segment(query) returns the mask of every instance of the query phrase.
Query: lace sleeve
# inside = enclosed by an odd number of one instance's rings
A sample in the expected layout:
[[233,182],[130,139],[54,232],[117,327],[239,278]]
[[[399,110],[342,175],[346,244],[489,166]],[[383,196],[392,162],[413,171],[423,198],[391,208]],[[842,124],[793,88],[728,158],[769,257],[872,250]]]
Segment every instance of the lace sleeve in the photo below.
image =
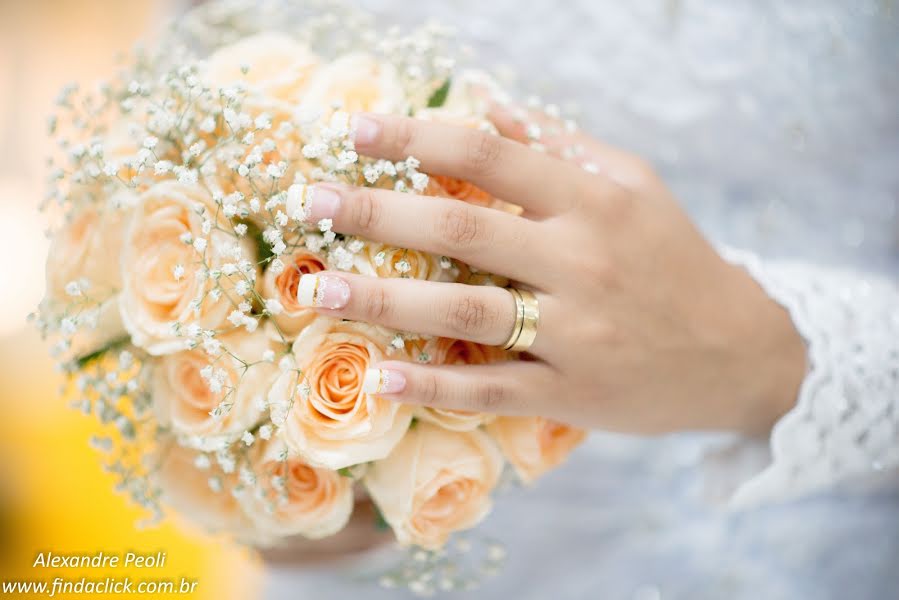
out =
[[752,254],[725,248],[721,252],[729,262],[741,265],[762,285],[769,295],[788,309],[796,326],[809,348],[809,371],[801,387],[796,406],[775,424],[770,437],[770,462],[763,470],[741,484],[731,498],[731,506],[738,507],[752,506],[768,501],[786,499],[827,486],[838,481],[899,466],[899,290],[886,280],[838,270],[823,269],[800,263],[764,263]]

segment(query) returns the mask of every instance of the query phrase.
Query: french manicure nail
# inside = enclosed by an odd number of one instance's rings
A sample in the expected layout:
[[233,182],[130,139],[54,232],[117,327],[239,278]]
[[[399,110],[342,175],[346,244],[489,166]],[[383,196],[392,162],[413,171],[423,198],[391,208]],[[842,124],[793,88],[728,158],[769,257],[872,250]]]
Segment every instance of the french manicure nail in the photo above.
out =
[[308,198],[305,205],[304,216],[305,221],[313,224],[317,223],[323,219],[331,219],[336,215],[339,209],[341,200],[340,195],[332,189],[320,186],[312,186],[309,190]]
[[380,132],[381,126],[379,122],[369,117],[359,114],[352,116],[351,125],[352,136],[354,143],[364,145],[373,143]]
[[299,281],[297,291],[297,301],[301,306],[337,309],[345,307],[350,297],[350,288],[346,281],[339,277],[326,274],[303,274]]
[[366,370],[361,391],[368,394],[390,394],[402,392],[406,385],[406,378],[401,372],[393,370],[372,368]]

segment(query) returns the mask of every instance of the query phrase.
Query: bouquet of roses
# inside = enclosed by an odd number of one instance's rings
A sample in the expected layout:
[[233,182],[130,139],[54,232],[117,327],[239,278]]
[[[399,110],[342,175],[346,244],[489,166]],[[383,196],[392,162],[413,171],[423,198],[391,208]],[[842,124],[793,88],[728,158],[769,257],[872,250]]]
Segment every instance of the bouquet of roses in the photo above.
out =
[[58,100],[64,114],[50,122],[65,157],[55,165],[46,209],[60,218],[47,264],[47,294],[36,316],[41,330],[57,339],[53,349],[77,391],[76,405],[112,427],[109,435],[92,440],[110,455],[106,467],[118,476],[121,489],[157,514],[165,503],[209,528],[261,547],[295,536],[317,539],[333,535],[346,526],[358,498],[368,495],[401,544],[437,551],[453,532],[475,526],[490,510],[491,497],[507,462],[525,483],[559,463],[584,434],[539,418],[515,418],[408,406],[378,397],[378,382],[365,379],[368,366],[384,359],[445,363],[474,363],[516,359],[505,351],[460,340],[432,338],[321,316],[310,307],[319,291],[300,284],[302,276],[331,268],[377,277],[400,277],[504,286],[507,282],[447,258],[333,232],[329,219],[312,222],[308,209],[314,183],[338,182],[442,196],[514,211],[512,206],[463,181],[422,173],[414,156],[400,162],[366,159],[354,151],[352,111],[393,113],[493,130],[477,88],[486,78],[456,70],[441,50],[445,32],[433,25],[410,35],[376,34],[358,14],[321,13],[289,27],[287,15],[278,15],[279,31],[265,29],[233,6],[213,5],[191,14],[155,51],[140,51],[118,76],[90,95],[67,87]]

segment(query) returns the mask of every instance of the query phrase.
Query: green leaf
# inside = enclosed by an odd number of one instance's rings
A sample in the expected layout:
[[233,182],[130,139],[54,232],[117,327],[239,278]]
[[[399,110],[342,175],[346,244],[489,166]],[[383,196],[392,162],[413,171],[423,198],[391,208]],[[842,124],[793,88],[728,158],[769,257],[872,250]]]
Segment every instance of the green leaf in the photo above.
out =
[[446,101],[451,84],[451,78],[447,78],[441,86],[434,91],[427,101],[427,108],[437,108],[442,106]]
[[255,241],[257,253],[257,260],[260,264],[269,260],[274,254],[270,245],[263,238],[263,232],[254,222],[246,220],[248,221],[240,221],[247,226],[247,231],[246,235]]
[[338,468],[338,472],[341,476],[350,477],[352,478],[353,476],[351,469],[351,467],[344,467],[339,469]]
[[385,531],[390,529],[390,526],[377,506],[373,504],[374,509],[376,517],[375,522],[375,526],[378,531]]
[[129,342],[131,338],[127,337],[118,338],[110,342],[106,345],[90,353],[74,359],[74,362],[78,369],[82,369],[90,363],[100,358],[109,351],[125,344]]

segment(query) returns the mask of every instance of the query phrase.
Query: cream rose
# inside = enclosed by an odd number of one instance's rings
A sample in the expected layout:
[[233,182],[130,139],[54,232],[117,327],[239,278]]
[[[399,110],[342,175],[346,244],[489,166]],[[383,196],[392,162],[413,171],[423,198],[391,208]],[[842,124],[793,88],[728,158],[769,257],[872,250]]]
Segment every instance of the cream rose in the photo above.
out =
[[[224,347],[217,356],[211,357],[201,348],[165,355],[152,367],[150,383],[154,406],[160,423],[171,428],[185,443],[199,447],[224,439],[234,440],[262,419],[267,393],[278,374],[277,365],[263,360],[263,355],[275,347],[262,330],[251,333],[238,330],[216,338]],[[224,401],[224,410],[221,416],[216,417],[209,414]]]
[[[313,466],[337,469],[385,457],[394,448],[409,426],[412,416],[412,407],[363,393],[361,388],[368,365],[385,359],[388,345],[392,338],[384,329],[365,324],[320,317],[300,332],[293,345],[293,357],[300,375],[295,371],[286,371],[278,378],[269,395],[269,400],[277,414],[278,407],[290,407],[282,431],[283,438],[291,451]],[[394,352],[390,359],[403,358]]]
[[253,470],[256,476],[255,489],[250,493],[242,494],[241,499],[246,511],[262,533],[279,537],[299,535],[312,539],[318,539],[332,535],[343,529],[349,520],[354,504],[353,480],[332,470],[313,467],[296,458],[282,459],[282,454],[285,449],[283,442],[274,440],[254,447]]
[[[473,364],[485,364],[504,360],[508,357],[508,353],[496,347],[487,346],[468,341],[448,338],[435,338],[426,344],[423,351],[427,354],[432,364],[448,364],[452,365]],[[493,420],[495,415],[483,413],[423,406],[417,406],[414,414],[419,419],[439,425],[446,429],[457,431],[470,431]]]
[[[161,491],[161,500],[178,513],[182,514],[208,532],[214,533],[227,532],[246,542],[260,542],[258,533],[254,530],[253,523],[245,513],[232,492],[237,480],[236,474],[225,474],[214,465],[202,470],[196,466],[196,460],[201,455],[197,451],[180,446],[171,439],[161,446],[158,453],[159,465],[157,470],[150,475]],[[222,487],[217,491],[210,485],[211,480]]]
[[301,306],[297,299],[297,290],[300,277],[305,274],[313,274],[325,270],[325,259],[319,255],[302,247],[289,254],[281,257],[285,267],[278,275],[269,267],[259,280],[259,288],[261,296],[265,299],[277,299],[283,308],[283,312],[272,316],[272,320],[276,323],[280,332],[289,339],[293,338],[316,317],[316,312],[308,307]]
[[336,104],[346,112],[400,113],[404,111],[406,103],[404,91],[393,65],[377,61],[373,56],[361,53],[354,53],[340,57],[317,70],[311,78],[305,90],[302,100],[302,105],[329,112]]
[[573,449],[585,439],[586,435],[585,431],[539,417],[508,417],[502,416],[487,425],[487,431],[498,443],[503,453],[513,467],[520,478],[526,483],[532,482],[544,473],[563,462]]
[[410,431],[387,458],[370,465],[363,480],[367,490],[402,545],[414,544],[430,549],[440,548],[451,533],[472,527],[485,517],[491,506],[490,494],[496,485],[503,467],[502,456],[488,436],[480,431],[454,432],[426,423],[420,423]]
[[356,255],[354,263],[355,271],[364,275],[380,277],[404,277],[408,278],[435,281],[451,281],[453,277],[449,269],[444,269],[441,265],[440,258],[432,254],[411,249],[406,249],[389,246],[369,241],[365,246],[363,251]]
[[284,34],[276,32],[263,32],[242,39],[235,43],[218,49],[206,61],[203,77],[208,83],[222,88],[239,83],[245,84],[251,91],[263,96],[284,102],[295,103],[300,100],[301,93],[319,64],[319,58],[305,45]]
[[68,221],[55,234],[51,242],[46,264],[46,297],[55,302],[70,302],[65,289],[70,282],[84,280],[89,284],[85,292],[97,300],[104,300],[119,292],[122,285],[120,262],[125,227],[131,208],[138,200],[131,194],[123,191],[104,205],[89,204],[76,208]]
[[119,313],[119,295],[122,284],[120,261],[125,223],[136,200],[133,194],[124,191],[113,195],[105,205],[90,204],[79,208],[53,237],[46,262],[46,290],[43,305],[50,314],[61,314],[75,299],[65,291],[68,284],[76,282],[95,316],[90,323],[83,323],[70,339],[69,356],[79,356],[88,354],[119,338],[127,335]]
[[[122,251],[123,290],[120,305],[122,319],[135,344],[156,355],[176,352],[186,347],[174,325],[184,326],[195,323],[204,329],[216,329],[226,324],[226,318],[234,306],[229,296],[236,279],[223,276],[218,281],[222,294],[217,300],[211,293],[217,286],[213,278],[199,279],[194,272],[202,256],[213,270],[225,264],[239,262],[231,252],[235,245],[235,238],[217,229],[204,234],[198,209],[210,218],[216,213],[211,199],[199,188],[166,181],[155,185],[142,194],[128,225]],[[243,240],[240,247],[242,257],[255,264],[255,256],[248,240]],[[179,279],[175,274],[176,266],[186,270]],[[199,310],[193,305],[199,301]]]

